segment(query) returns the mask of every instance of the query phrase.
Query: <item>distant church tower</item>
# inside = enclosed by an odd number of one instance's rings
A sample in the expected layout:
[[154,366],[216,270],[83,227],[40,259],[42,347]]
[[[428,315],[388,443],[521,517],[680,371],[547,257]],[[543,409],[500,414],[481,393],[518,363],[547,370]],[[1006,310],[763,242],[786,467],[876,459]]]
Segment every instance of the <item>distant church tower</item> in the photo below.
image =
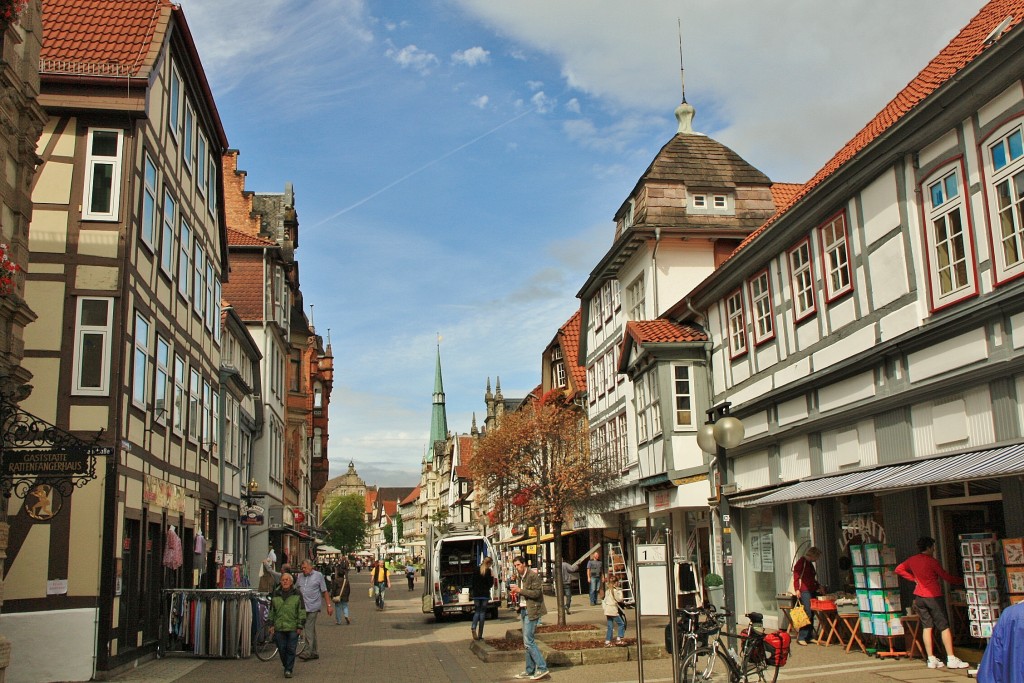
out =
[[438,345],[437,352],[431,423],[429,442],[431,450],[431,458],[436,456],[436,442],[442,442],[442,450],[447,439],[448,431],[445,403],[445,396],[443,388],[440,354],[440,349]]

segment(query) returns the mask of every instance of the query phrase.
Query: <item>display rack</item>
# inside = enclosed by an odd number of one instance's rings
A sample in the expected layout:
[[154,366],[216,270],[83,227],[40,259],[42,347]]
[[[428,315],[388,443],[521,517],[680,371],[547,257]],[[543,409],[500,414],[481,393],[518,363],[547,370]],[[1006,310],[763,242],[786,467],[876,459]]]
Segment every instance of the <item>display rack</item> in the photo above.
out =
[[160,640],[159,656],[184,656],[202,658],[247,658],[252,652],[252,635],[261,624],[261,611],[257,602],[258,592],[250,588],[233,589],[164,589],[162,606],[164,617]]

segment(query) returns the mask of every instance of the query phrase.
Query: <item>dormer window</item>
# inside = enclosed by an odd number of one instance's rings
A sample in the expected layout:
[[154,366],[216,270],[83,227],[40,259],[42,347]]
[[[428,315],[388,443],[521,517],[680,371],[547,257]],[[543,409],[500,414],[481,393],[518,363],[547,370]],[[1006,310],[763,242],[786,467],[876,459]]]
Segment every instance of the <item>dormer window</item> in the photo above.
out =
[[690,200],[688,209],[691,213],[699,215],[734,215],[735,211],[735,198],[733,194],[728,192],[698,192],[690,195]]

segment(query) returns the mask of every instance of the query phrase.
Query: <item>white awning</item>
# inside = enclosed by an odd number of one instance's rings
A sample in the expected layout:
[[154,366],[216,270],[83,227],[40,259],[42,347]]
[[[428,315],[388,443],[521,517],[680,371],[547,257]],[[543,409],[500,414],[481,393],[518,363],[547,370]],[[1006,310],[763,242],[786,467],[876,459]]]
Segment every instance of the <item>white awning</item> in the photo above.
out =
[[731,501],[736,507],[755,507],[859,493],[873,493],[911,488],[947,482],[959,482],[1024,474],[1024,443],[1009,446],[913,461],[871,469],[804,480],[778,489],[759,498]]

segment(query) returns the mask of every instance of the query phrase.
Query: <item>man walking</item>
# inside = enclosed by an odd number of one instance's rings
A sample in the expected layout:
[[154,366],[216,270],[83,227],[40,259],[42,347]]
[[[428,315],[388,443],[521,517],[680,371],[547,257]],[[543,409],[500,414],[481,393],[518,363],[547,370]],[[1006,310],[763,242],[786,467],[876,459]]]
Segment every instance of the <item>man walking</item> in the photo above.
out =
[[512,561],[518,583],[511,584],[510,589],[521,618],[523,639],[525,650],[525,670],[514,677],[518,679],[540,680],[549,677],[548,666],[535,641],[535,633],[541,617],[547,613],[543,593],[542,580],[537,573],[528,569],[525,558],[519,556]]
[[316,626],[319,613],[326,605],[327,615],[333,615],[333,606],[322,573],[314,569],[311,561],[307,559],[301,563],[301,572],[296,583],[305,604],[306,610],[305,631],[306,648],[299,658],[307,661],[319,659],[317,632]]
[[562,576],[564,600],[563,599],[565,614],[569,616],[573,590],[572,583],[573,579],[578,576],[578,570],[576,566],[563,559],[561,568]]
[[[946,667],[953,669],[968,668],[969,665],[954,655],[952,636],[942,598],[943,594],[941,580],[958,585],[963,584],[963,580],[946,572],[935,558],[935,539],[928,537],[920,537],[917,542],[919,553],[911,557],[896,567],[895,572],[900,576],[915,583],[914,596],[914,606],[919,616],[922,629],[922,637],[927,655],[927,667],[931,669]],[[947,656],[946,665],[934,655],[932,633],[937,629]]]
[[594,552],[587,564],[586,568],[589,585],[589,590],[590,604],[595,607],[599,602],[599,591],[601,583],[602,571],[602,566],[599,552]]

